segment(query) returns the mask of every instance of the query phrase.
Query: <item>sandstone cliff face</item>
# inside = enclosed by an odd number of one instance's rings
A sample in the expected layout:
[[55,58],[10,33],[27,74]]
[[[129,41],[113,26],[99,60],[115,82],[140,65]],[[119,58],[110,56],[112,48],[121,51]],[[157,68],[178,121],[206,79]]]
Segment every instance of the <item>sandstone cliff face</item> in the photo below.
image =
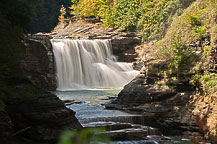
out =
[[[215,94],[205,95],[207,96],[199,95],[195,95],[193,100],[192,101],[195,107],[194,108],[193,113],[195,120],[197,123],[200,129],[200,131],[204,133],[206,137],[211,139],[213,143],[217,143],[217,101],[217,92],[213,93]],[[217,73],[217,46],[214,46],[211,51],[210,57],[209,60],[209,64],[206,70],[208,72],[212,72]],[[217,85],[214,87],[214,91],[217,91]]]
[[39,34],[28,38],[24,41],[25,47],[24,54],[24,58],[21,62],[21,65],[26,73],[28,80],[26,80],[22,83],[12,86],[20,90],[23,88],[22,92],[17,92],[18,99],[11,97],[7,98],[9,99],[4,105],[4,109],[2,108],[0,100],[0,136],[1,142],[11,144],[15,143],[22,144],[37,143],[38,140],[40,144],[44,143],[56,141],[59,137],[60,133],[65,130],[81,129],[82,127],[78,121],[75,116],[75,112],[65,107],[64,103],[60,99],[54,95],[44,90],[56,90],[55,64],[54,57],[50,40],[51,37],[49,35],[45,35]]
[[[120,109],[129,111],[138,112],[144,114],[147,118],[152,120],[145,122],[149,125],[161,128],[162,132],[166,134],[179,134],[185,131],[197,131],[199,130],[204,133],[206,137],[211,139],[216,144],[217,129],[216,112],[217,112],[216,105],[216,93],[210,95],[204,96],[199,94],[194,96],[195,92],[192,86],[187,83],[180,83],[174,84],[171,88],[171,85],[168,85],[167,78],[163,73],[160,73],[160,69],[166,64],[164,60],[158,59],[154,56],[156,50],[152,42],[149,43],[145,43],[142,48],[142,46],[137,48],[140,53],[140,60],[143,61],[144,66],[140,71],[140,73],[137,77],[124,87],[122,91],[118,94],[118,98],[114,101],[106,106],[108,108],[113,109]],[[213,46],[209,57],[207,60],[208,64],[204,70],[201,70],[205,73],[217,73],[217,63],[216,46]],[[192,48],[199,49],[203,49],[203,47],[211,43],[204,40],[199,40],[189,44]],[[164,131],[165,127],[168,130]],[[215,91],[217,90],[216,86]]]

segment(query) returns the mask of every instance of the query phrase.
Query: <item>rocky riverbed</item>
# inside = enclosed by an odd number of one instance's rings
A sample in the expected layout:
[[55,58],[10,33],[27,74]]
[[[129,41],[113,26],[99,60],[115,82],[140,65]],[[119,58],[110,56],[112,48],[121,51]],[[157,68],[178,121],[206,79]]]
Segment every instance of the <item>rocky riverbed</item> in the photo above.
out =
[[171,130],[177,131],[176,127],[169,129],[161,129],[149,126],[147,126],[150,122],[155,123],[154,119],[142,112],[136,113],[129,110],[123,107],[119,110],[109,110],[105,109],[105,103],[107,103],[112,99],[117,98],[116,94],[120,91],[118,90],[88,90],[86,91],[73,91],[59,92],[55,92],[60,98],[67,103],[67,107],[71,109],[76,112],[76,116],[84,128],[103,128],[106,130],[105,134],[111,138],[114,144],[125,144],[154,143],[170,144],[177,143],[183,143],[190,144],[192,143],[190,139],[199,138],[203,141],[203,137],[196,131],[194,132],[186,131],[183,133],[172,133],[176,136],[164,136],[162,132],[169,131],[173,132]]

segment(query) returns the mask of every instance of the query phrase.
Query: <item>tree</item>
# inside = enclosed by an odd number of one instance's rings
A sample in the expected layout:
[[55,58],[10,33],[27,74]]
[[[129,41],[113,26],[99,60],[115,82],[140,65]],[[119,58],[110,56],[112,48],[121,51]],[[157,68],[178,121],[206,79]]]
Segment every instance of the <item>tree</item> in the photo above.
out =
[[62,4],[60,11],[60,15],[58,19],[60,23],[64,22],[66,13],[66,9]]
[[[60,11],[62,4],[66,9],[67,12],[67,8],[71,5],[71,0],[40,0],[40,2],[34,5],[33,10],[33,15],[31,19],[32,32],[49,32],[57,25],[59,21],[58,18],[60,15]],[[68,12],[67,14],[66,12],[66,16],[69,16]]]

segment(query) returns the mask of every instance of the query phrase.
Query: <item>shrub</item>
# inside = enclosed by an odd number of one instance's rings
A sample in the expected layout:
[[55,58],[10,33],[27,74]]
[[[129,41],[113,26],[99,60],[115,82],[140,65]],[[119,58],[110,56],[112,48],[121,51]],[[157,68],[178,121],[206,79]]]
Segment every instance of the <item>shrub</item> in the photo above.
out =
[[174,77],[185,79],[182,76],[190,72],[191,68],[192,67],[193,67],[195,60],[196,62],[197,57],[196,53],[191,50],[182,40],[181,36],[179,34],[178,36],[173,38],[169,47],[165,46],[162,47],[157,54],[157,57],[162,59],[166,59],[167,61],[166,74],[172,77],[173,77],[176,76]]
[[191,84],[195,86],[205,95],[209,95],[215,93],[217,90],[215,87],[217,86],[217,74],[215,73],[210,73],[212,74],[203,75],[197,74],[193,76],[191,80]]

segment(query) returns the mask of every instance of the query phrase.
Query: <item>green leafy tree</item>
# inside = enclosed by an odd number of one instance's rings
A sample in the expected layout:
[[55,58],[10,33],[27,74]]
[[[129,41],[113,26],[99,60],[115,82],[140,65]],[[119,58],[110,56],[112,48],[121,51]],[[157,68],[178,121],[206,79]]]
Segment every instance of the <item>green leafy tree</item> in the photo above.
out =
[[114,4],[113,14],[113,18],[112,16],[113,22],[113,27],[122,29],[124,30],[135,31],[136,29],[137,24],[138,20],[142,13],[143,8],[141,4],[141,1],[139,0],[128,1],[124,0],[118,0],[116,4],[115,6]]

